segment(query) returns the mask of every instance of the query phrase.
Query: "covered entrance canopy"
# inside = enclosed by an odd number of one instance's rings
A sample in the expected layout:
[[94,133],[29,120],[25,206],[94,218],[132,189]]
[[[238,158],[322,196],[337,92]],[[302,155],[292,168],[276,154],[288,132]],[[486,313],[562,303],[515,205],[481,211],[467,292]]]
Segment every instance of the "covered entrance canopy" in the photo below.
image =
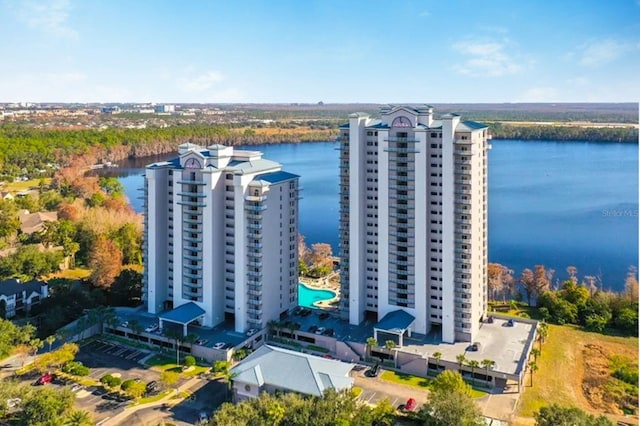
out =
[[187,336],[187,326],[192,322],[203,318],[206,312],[194,302],[189,302],[172,310],[159,315],[159,323],[160,329],[163,329],[163,322],[166,321],[174,323],[181,324],[183,328],[183,336]]
[[403,346],[403,338],[405,331],[410,338],[411,336],[411,331],[410,326],[415,322],[415,317],[408,313],[402,310],[396,310],[385,315],[378,323],[374,325],[374,338],[378,341],[378,332],[381,332],[398,335],[399,341],[399,346]]

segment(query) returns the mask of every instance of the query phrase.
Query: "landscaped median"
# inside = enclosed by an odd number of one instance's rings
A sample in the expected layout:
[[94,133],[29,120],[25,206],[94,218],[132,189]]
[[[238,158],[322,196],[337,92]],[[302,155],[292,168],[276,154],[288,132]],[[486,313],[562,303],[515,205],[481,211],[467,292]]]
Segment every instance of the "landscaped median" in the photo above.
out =
[[[431,385],[432,379],[391,371],[384,371],[380,377],[382,380],[398,384],[414,387],[423,390],[429,390]],[[475,399],[480,398],[488,394],[486,391],[471,387],[471,391],[470,396]]]
[[161,372],[170,371],[182,374],[189,377],[194,377],[207,372],[212,368],[210,366],[198,365],[197,364],[188,366],[186,364],[190,364],[188,356],[184,357],[182,366],[175,363],[175,358],[161,354],[157,354],[146,360],[145,364],[153,369]]

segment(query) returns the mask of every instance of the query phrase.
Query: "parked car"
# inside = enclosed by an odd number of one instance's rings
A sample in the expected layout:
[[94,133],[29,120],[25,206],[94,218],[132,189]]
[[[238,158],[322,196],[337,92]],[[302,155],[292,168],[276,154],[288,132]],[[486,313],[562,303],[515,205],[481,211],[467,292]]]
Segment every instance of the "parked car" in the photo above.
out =
[[205,412],[204,410],[199,412],[199,422],[203,423],[208,421],[209,419],[209,417],[206,411]]
[[365,372],[365,376],[370,377],[377,377],[380,371],[380,367],[379,364],[376,364],[375,366]]
[[315,333],[318,328],[318,326],[316,325],[311,325],[308,330],[309,332],[314,333]]
[[335,333],[333,328],[328,328],[321,334],[328,336],[333,337]]
[[318,327],[315,332],[315,334],[319,335],[324,333],[326,329],[325,327]]
[[202,346],[206,345],[207,342],[208,344],[208,340],[204,339],[199,339],[195,341],[195,344]]
[[85,388],[83,387],[85,386],[78,384],[76,384],[72,386],[71,389],[72,392],[77,392]]
[[411,398],[409,398],[405,404],[404,406],[404,410],[407,411],[414,411],[417,405],[415,399]]
[[506,324],[507,327],[512,327],[516,324],[515,323],[513,319],[509,319]]
[[247,336],[251,336],[258,332],[258,330],[254,328],[250,328],[252,329],[249,329],[246,333]]
[[309,308],[303,308],[300,314],[305,317],[311,314],[312,312],[313,311]]
[[293,311],[294,315],[298,315],[297,316],[301,315],[304,309],[303,307],[299,306],[297,306]]
[[145,328],[145,332],[146,332],[150,333],[155,331],[159,329],[159,326],[156,324],[151,324],[151,325]]
[[121,327],[126,328],[128,328],[128,321],[124,321],[121,325]]
[[146,392],[149,393],[156,391],[158,388],[158,383],[155,381],[150,381],[146,386]]
[[50,373],[46,373],[40,377],[37,381],[36,384],[38,385],[42,385],[53,382],[54,376],[54,375]]
[[319,319],[322,320],[326,319],[330,317],[330,314],[326,312],[323,312],[319,314]]
[[217,350],[223,349],[223,347],[227,344],[224,342],[219,342],[213,345],[214,350],[215,349],[219,349]]

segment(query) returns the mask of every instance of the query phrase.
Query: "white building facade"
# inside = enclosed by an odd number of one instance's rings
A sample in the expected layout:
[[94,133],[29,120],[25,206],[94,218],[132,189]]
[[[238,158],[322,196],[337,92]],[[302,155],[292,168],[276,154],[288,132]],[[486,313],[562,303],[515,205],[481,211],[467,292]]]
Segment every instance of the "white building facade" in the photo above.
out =
[[193,302],[205,311],[203,326],[213,326],[233,318],[237,332],[264,328],[269,320],[279,319],[280,315],[297,305],[298,265],[297,254],[299,176],[282,171],[281,164],[262,158],[262,152],[240,150],[220,145],[205,147],[188,143],[180,145],[177,159],[147,166],[145,176],[145,223],[143,296],[149,312],[156,314]]
[[340,127],[340,205],[341,311],[351,324],[360,324],[369,313],[379,320],[389,313],[400,309],[414,316],[413,332],[428,334],[434,325],[440,328],[443,342],[473,341],[486,312],[487,300],[487,172],[488,127],[479,123],[463,120],[455,114],[448,114],[434,121],[432,107],[382,107],[379,119],[374,119],[363,113],[351,114],[348,124]]

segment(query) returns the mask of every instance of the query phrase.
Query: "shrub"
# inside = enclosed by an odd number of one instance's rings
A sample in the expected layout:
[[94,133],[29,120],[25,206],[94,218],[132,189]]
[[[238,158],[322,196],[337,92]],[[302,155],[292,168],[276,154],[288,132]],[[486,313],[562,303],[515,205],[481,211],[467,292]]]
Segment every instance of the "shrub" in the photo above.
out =
[[186,357],[185,355],[184,362],[185,366],[190,367],[195,366],[196,364],[196,360],[194,356],[188,355]]
[[116,387],[120,385],[121,385],[122,381],[119,377],[115,377],[109,374],[103,376],[100,380],[100,382],[109,387]]
[[215,361],[213,365],[213,372],[216,373],[221,373],[226,372],[229,368],[229,362],[221,360],[219,361]]
[[90,369],[82,364],[83,363],[75,361],[71,361],[66,363],[62,368],[62,371],[69,374],[77,376],[85,376],[89,375]]
[[123,391],[126,391],[132,387],[133,387],[136,382],[136,381],[132,379],[129,379],[122,382],[120,386]]

